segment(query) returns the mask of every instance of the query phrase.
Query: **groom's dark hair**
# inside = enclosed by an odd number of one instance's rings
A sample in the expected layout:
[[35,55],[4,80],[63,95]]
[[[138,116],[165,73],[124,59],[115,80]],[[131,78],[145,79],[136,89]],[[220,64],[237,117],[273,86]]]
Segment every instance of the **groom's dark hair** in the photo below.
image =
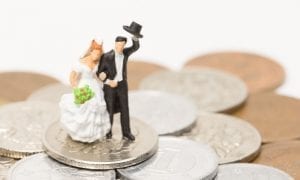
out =
[[117,36],[115,40],[115,42],[121,42],[125,41],[125,44],[127,42],[127,38],[122,36]]

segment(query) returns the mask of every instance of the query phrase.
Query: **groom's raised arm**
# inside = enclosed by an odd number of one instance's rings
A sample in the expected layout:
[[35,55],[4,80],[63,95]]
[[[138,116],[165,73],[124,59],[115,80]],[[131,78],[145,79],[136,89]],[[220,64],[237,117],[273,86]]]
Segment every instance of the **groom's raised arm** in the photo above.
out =
[[139,41],[139,39],[137,37],[133,36],[132,39],[132,46],[124,49],[124,53],[128,55],[129,56],[134,52],[138,50],[140,46]]

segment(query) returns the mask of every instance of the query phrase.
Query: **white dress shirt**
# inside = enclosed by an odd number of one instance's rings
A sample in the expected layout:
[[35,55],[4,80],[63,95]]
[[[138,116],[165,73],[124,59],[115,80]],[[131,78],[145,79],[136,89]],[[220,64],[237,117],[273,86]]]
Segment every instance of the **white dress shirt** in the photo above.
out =
[[116,71],[117,71],[116,75],[114,79],[115,81],[119,82],[123,80],[123,66],[124,56],[123,52],[122,54],[120,54],[115,51],[115,59]]
[[[122,54],[120,54],[115,51],[115,64],[117,73],[116,74],[113,80],[114,81],[119,82],[123,80],[123,66],[124,56],[123,52]],[[108,78],[105,82],[105,84],[109,84],[109,81],[113,81],[109,79]]]

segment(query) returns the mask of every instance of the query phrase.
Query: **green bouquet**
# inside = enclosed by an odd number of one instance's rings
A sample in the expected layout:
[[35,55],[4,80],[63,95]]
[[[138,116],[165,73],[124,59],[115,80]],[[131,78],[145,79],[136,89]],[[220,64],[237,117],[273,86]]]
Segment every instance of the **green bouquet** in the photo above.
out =
[[88,85],[83,86],[85,87],[80,88],[76,88],[73,90],[74,98],[75,96],[75,101],[74,103],[78,105],[83,104],[87,101],[94,97],[95,93],[92,90]]

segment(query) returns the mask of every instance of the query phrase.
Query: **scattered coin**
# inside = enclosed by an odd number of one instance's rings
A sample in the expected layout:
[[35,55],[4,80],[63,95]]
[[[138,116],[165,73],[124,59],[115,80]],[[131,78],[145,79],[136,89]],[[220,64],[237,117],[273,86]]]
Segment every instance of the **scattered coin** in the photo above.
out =
[[59,109],[57,105],[52,103],[44,102],[17,102],[15,103],[7,104],[0,107],[0,155],[15,158],[21,158],[31,154],[43,151],[41,141],[45,130],[48,125],[52,122],[59,119]]
[[198,142],[204,142],[210,144],[216,151],[219,157],[219,164],[238,162],[247,162],[253,160],[259,152],[261,144],[261,139],[260,135],[256,129],[250,124],[240,119],[227,115],[211,113],[203,113],[199,115],[196,126],[188,133],[183,134],[183,136]]
[[16,161],[15,159],[6,157],[0,156],[0,180],[5,180],[8,174],[8,171],[10,168]]
[[50,126],[46,132],[43,140],[46,153],[55,159],[65,164],[81,168],[90,169],[100,169],[98,170],[112,169],[126,167],[142,162],[149,158],[156,153],[158,146],[158,136],[154,129],[138,120],[134,118],[131,118],[131,124],[132,132],[135,136],[135,141],[123,140],[119,120],[121,118],[115,118],[113,130],[113,139],[107,139],[105,138],[99,141],[92,143],[82,143],[77,141],[73,141],[61,127],[59,122],[56,122]]
[[26,99],[33,91],[42,87],[49,84],[58,82],[58,80],[48,76],[41,74],[29,72],[7,72],[3,73],[0,73],[0,82],[1,86],[0,91],[0,97],[5,100],[8,101],[22,101]]
[[277,142],[275,143],[266,144],[262,146],[262,150],[258,158],[253,162],[263,164],[275,167],[287,172],[288,173],[296,179],[300,179],[300,141],[296,141]]
[[48,157],[45,153],[40,153],[35,155],[30,156],[21,160],[14,165],[9,172],[8,180],[44,180],[48,179],[59,180],[97,180],[116,180],[115,170],[105,171],[94,171],[75,168],[61,164]]
[[167,70],[167,68],[160,65],[148,62],[140,61],[134,61],[130,60],[129,59],[127,68],[128,70],[128,85],[130,90],[138,89],[140,82],[147,76],[157,71],[166,70]]
[[276,62],[266,57],[261,56],[254,54],[238,52],[221,52],[219,53],[213,53],[198,57],[192,59],[185,64],[186,67],[210,67],[220,69],[234,74],[238,76],[245,81],[248,87],[250,93],[262,92],[263,91],[273,90],[282,84],[285,78],[285,74],[282,66]]
[[299,132],[300,123],[299,118],[300,120],[300,100],[285,96],[279,95],[272,93],[260,93],[251,95],[244,106],[233,114],[239,117],[248,121],[257,128],[262,136],[263,142],[265,143],[284,140],[294,139],[300,137],[300,130]]
[[216,112],[226,112],[230,111],[239,106],[246,100],[247,96],[247,89],[245,85],[241,80],[230,74],[225,73],[220,71],[207,68],[198,69],[194,69],[190,68],[178,72],[172,71],[166,71],[153,74],[144,79],[141,83],[141,89],[150,89],[164,91],[172,93],[176,93],[180,95],[183,95],[194,100],[197,104],[199,112],[203,111]]
[[229,164],[221,165],[219,168],[218,174],[215,180],[294,180],[291,176],[284,172],[275,168],[257,164],[240,163],[237,163],[233,164]]
[[63,94],[72,93],[72,88],[69,86],[59,83],[54,83],[56,84],[51,84],[43,87],[33,92],[27,99],[29,101],[39,100],[40,101],[46,101],[50,102],[59,103],[60,99]]
[[0,105],[1,105],[8,103],[4,100],[0,99]]
[[190,140],[177,138],[173,137],[159,137],[159,149],[157,154],[153,156],[150,160],[144,162],[138,165],[123,169],[119,169],[117,170],[120,174],[122,178],[126,179],[145,180],[163,179],[178,180],[190,180],[194,179],[209,180],[213,179],[217,173],[218,159],[217,155],[211,147],[205,144],[201,144]]
[[130,115],[137,118],[142,120],[153,127],[157,131],[159,135],[178,135],[185,131],[190,130],[195,123],[197,116],[197,108],[195,104],[187,98],[173,94],[163,92],[159,91],[145,90],[138,90],[134,91],[129,91],[129,99]]

